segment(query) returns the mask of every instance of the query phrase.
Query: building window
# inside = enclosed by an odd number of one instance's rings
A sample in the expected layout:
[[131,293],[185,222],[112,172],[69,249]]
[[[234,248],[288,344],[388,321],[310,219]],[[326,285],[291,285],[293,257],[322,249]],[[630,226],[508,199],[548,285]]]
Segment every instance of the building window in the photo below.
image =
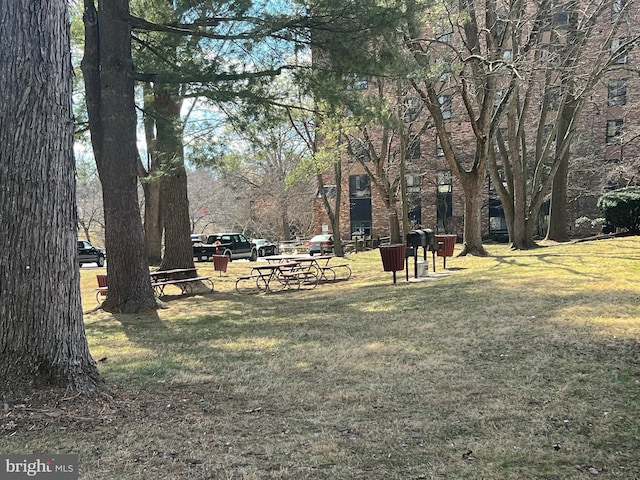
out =
[[612,4],[612,22],[617,22],[620,16],[624,10],[627,4],[627,0],[614,0]]
[[615,64],[626,64],[628,60],[627,43],[626,37],[620,37],[614,38],[611,42],[611,47],[610,52]]
[[570,19],[569,12],[566,10],[560,10],[557,15],[557,26],[560,28],[567,28],[569,23],[569,17]]
[[611,106],[626,105],[627,101],[627,96],[626,79],[617,79],[615,80],[611,80],[608,85],[608,105]]
[[371,195],[371,188],[370,179],[367,174],[361,174],[357,175],[350,175],[349,180],[350,214],[351,232],[367,236],[371,235],[372,216]]
[[[504,234],[508,232],[507,227],[506,220],[502,204],[490,178],[489,180],[489,193],[488,197],[489,217],[489,232],[492,234]],[[502,183],[506,186],[506,182]]]
[[[324,196],[327,198],[335,198],[337,194],[337,189],[336,185],[325,185],[323,186]],[[322,194],[319,190],[318,194],[318,198],[322,198]]]
[[369,152],[364,144],[360,140],[352,138],[348,138],[348,143],[349,161],[354,162],[358,162],[362,163],[371,161],[371,156],[370,158]]
[[548,100],[548,107],[550,111],[558,111],[561,101],[561,88],[557,86],[552,86],[547,90]]
[[447,220],[451,219],[453,215],[452,190],[452,172],[449,170],[438,170],[436,179],[437,187],[436,205],[437,213],[437,223],[439,228],[446,229]]
[[611,145],[620,144],[623,130],[624,121],[621,119],[616,119],[607,121],[606,136],[606,144]]
[[439,170],[437,173],[437,185],[438,193],[452,193],[452,172],[449,170]]
[[420,225],[422,221],[421,216],[421,176],[417,174],[407,174],[405,177],[406,181],[407,203],[407,207],[408,219],[412,226]]
[[440,20],[438,24],[436,31],[436,38],[439,42],[450,44],[452,40],[452,27],[448,20]]
[[416,134],[410,135],[409,142],[407,148],[408,149],[407,154],[407,158],[411,160],[420,158],[421,154],[420,136]]
[[403,118],[406,123],[410,123],[416,121],[418,118],[420,110],[420,99],[416,97],[406,97],[403,102]]
[[422,180],[420,175],[416,174],[408,174],[405,176],[406,182],[407,192],[418,192],[420,191],[421,181]]
[[[437,133],[436,136],[436,156],[439,157],[443,157],[444,155],[444,150],[443,150],[439,135]],[[447,138],[450,142],[451,136],[450,132],[447,132],[446,135]]]
[[371,197],[371,185],[369,177],[367,174],[361,174],[359,175],[351,175],[349,179],[350,181],[350,198],[358,198]]
[[451,63],[450,59],[446,58],[441,58],[436,60],[436,69],[440,72],[439,81],[443,83],[447,82],[451,79],[453,75]]
[[438,100],[440,105],[440,109],[442,114],[442,118],[446,120],[451,118],[452,114],[452,102],[451,95],[439,95]]
[[352,235],[352,239],[359,238],[371,238],[371,220],[355,220],[351,222]]

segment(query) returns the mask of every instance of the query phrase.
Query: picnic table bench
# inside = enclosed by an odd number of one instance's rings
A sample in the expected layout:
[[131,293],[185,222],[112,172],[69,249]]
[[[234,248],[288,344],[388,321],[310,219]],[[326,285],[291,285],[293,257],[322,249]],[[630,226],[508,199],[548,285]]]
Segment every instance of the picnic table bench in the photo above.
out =
[[214,290],[214,283],[210,276],[198,276],[196,268],[188,268],[186,269],[176,269],[160,271],[155,271],[150,273],[151,279],[151,284],[154,289],[156,296],[160,297],[165,295],[165,287],[172,285],[179,288],[182,295],[193,293],[193,286],[199,283],[209,283],[212,291]]
[[[214,281],[208,276],[198,276],[196,268],[188,268],[186,269],[175,269],[162,271],[158,270],[150,273],[151,285],[154,290],[154,294],[158,297],[165,296],[164,289],[168,286],[173,285],[179,288],[182,295],[193,293],[193,287],[200,282],[209,284],[212,292],[214,289]],[[96,300],[99,304],[101,296],[106,296],[108,292],[107,275],[96,275],[98,283],[96,290]]]
[[335,257],[332,255],[322,255],[317,257],[313,257],[315,262],[314,266],[319,270],[319,280],[324,281],[347,280],[351,277],[352,273],[351,266],[347,263],[342,263],[338,264],[329,262]]

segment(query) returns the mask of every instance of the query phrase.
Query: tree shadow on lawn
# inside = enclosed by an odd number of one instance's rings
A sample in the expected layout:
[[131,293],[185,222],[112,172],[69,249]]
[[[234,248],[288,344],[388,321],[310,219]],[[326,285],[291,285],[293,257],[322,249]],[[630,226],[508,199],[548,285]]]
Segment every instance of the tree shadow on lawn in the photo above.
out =
[[[555,478],[581,478],[577,471],[588,464],[600,472],[637,471],[640,420],[634,415],[640,371],[640,350],[636,336],[616,337],[588,324],[594,318],[572,319],[571,307],[584,307],[585,293],[550,292],[533,319],[525,297],[532,293],[460,278],[446,284],[439,282],[398,288],[387,285],[343,292],[337,299],[335,292],[318,290],[305,295],[264,295],[251,299],[223,293],[207,305],[208,297],[185,299],[184,309],[175,309],[176,318],[165,321],[151,343],[148,330],[158,324],[154,318],[117,318],[130,339],[154,348],[178,369],[188,355],[197,355],[199,363],[184,365],[186,383],[171,385],[172,370],[164,372],[163,384],[151,383],[132,403],[128,394],[121,399],[128,418],[141,418],[135,426],[115,417],[116,435],[128,439],[126,460],[110,467],[123,479],[135,471],[171,469],[176,478],[209,478],[224,474],[241,476],[250,471],[258,478],[280,471],[283,478],[305,478],[311,465],[333,465],[325,478],[363,478],[375,471],[378,478],[419,478],[418,474],[456,478],[533,478],[545,471]],[[606,291],[589,296],[589,309],[606,311],[614,304]],[[210,383],[187,380],[203,369],[216,373]],[[236,355],[230,356],[224,345],[190,346],[216,340],[232,343]],[[617,298],[637,298],[636,291],[620,291]],[[263,338],[280,340],[275,347],[258,342]],[[151,455],[153,451],[176,452],[169,457]],[[174,437],[181,440],[173,445],[161,443]],[[142,438],[132,441],[134,427]],[[473,461],[463,457],[471,449]],[[182,441],[189,431],[189,446]],[[206,312],[193,311],[209,306]]]

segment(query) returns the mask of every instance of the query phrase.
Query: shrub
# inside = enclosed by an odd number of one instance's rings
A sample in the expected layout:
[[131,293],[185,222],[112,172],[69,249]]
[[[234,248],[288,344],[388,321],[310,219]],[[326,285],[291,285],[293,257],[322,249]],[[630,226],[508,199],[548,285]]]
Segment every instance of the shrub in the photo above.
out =
[[640,186],[633,186],[620,189],[606,193],[599,198],[597,206],[602,212],[606,220],[610,225],[621,228],[626,229],[630,232],[636,233],[640,232]]

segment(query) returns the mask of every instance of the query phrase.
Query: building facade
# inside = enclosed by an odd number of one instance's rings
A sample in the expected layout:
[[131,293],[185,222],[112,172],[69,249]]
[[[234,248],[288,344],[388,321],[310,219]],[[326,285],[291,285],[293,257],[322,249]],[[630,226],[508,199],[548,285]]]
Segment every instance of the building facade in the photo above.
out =
[[[599,76],[594,84],[585,88],[575,134],[571,142],[567,205],[569,220],[568,229],[571,235],[586,235],[598,232],[600,225],[595,221],[599,215],[596,205],[598,197],[608,189],[635,183],[640,175],[639,158],[640,133],[638,56],[633,44],[637,35],[638,4],[629,0],[611,0],[606,10],[600,17],[592,38],[584,47],[588,52],[584,59],[605,55],[611,58],[606,73]],[[405,156],[400,155],[404,169],[394,166],[390,154],[384,171],[397,177],[404,173],[406,213],[410,229],[418,225],[440,233],[462,233],[464,218],[464,193],[446,158],[434,125],[425,124],[417,136],[408,129]],[[398,200],[389,207],[390,188],[381,188],[378,176],[381,169],[371,168],[368,157],[356,154],[352,151],[339,155],[342,167],[340,233],[345,239],[363,236],[379,238],[389,237],[392,223],[403,216],[403,204]],[[443,69],[438,99],[449,139],[464,162],[471,164],[474,159],[474,135],[458,90],[447,86],[451,72]],[[543,33],[535,59],[553,69],[554,51],[566,50],[570,37],[566,32],[575,25],[577,1],[560,6],[554,13],[554,27]],[[507,226],[500,200],[487,172],[482,211],[483,236],[506,236]],[[429,114],[415,94],[409,91],[402,101],[404,107],[400,114],[407,125],[426,119]],[[319,193],[314,203],[314,227],[317,232],[331,230],[330,224]],[[505,73],[501,85],[506,86],[518,60],[507,43],[500,54]],[[554,103],[554,91],[541,83],[539,96],[532,99],[551,111],[560,107]],[[549,205],[548,199],[539,209],[535,233],[541,237],[545,234]],[[453,24],[441,22],[451,28],[442,27],[437,40],[442,43],[455,42],[457,30]],[[335,177],[328,172],[323,178],[324,189],[330,202],[335,202]],[[553,123],[542,126],[534,125],[539,116],[531,119],[530,128],[544,132],[553,130]],[[371,85],[362,77],[357,84],[362,95],[367,95]],[[505,90],[499,88],[495,97],[496,109]],[[575,74],[576,92],[581,92],[581,76]],[[401,151],[403,142],[398,134],[395,151]],[[530,68],[529,75],[539,75],[542,69]],[[562,76],[562,64],[555,69],[559,80]],[[588,72],[589,64],[576,67]]]

